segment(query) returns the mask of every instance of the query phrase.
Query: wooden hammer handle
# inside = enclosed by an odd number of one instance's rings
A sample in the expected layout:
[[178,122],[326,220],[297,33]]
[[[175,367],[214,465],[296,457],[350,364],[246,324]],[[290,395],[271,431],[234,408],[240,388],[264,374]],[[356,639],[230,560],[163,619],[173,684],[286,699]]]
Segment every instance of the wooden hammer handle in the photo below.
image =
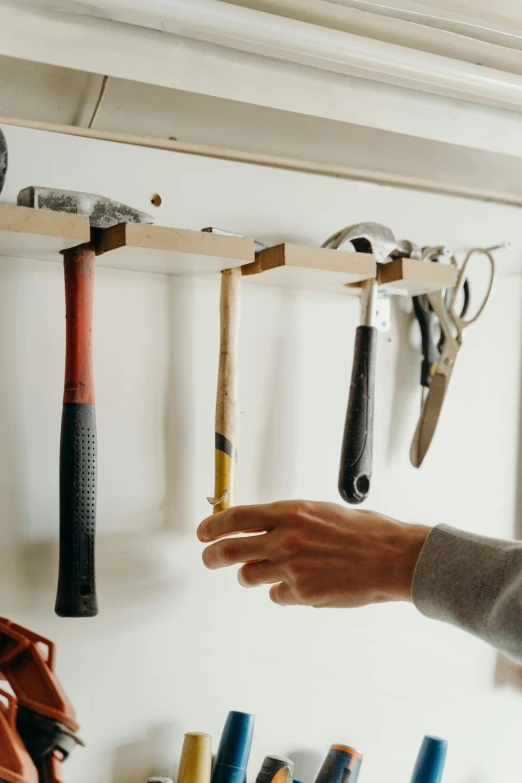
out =
[[222,271],[220,305],[220,348],[216,408],[215,431],[215,477],[214,498],[208,498],[216,513],[235,505],[236,474],[238,455],[237,447],[238,433],[238,408],[239,404],[238,393],[238,353],[242,284],[242,276],[241,267]]

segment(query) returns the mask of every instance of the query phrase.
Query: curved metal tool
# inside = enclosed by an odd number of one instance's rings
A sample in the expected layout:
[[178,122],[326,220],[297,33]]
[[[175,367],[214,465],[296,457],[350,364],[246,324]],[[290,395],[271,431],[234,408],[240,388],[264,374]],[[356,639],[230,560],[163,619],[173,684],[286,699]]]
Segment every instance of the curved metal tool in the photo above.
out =
[[[467,255],[458,275],[448,309],[443,291],[436,291],[428,294],[428,300],[440,322],[445,339],[427,396],[424,402],[420,418],[415,432],[410,451],[410,459],[413,466],[420,467],[432,441],[439,419],[458,353],[462,345],[464,330],[478,319],[482,313],[490,296],[495,276],[495,262],[490,252],[482,248],[473,248]],[[479,308],[469,319],[464,317],[465,312],[463,308],[456,310],[457,297],[464,289],[471,258],[476,255],[484,255],[489,263],[490,273],[488,285]],[[434,250],[427,252],[426,257]],[[451,261],[456,264],[455,258]]]
[[387,227],[377,223],[371,222],[365,222],[346,227],[333,235],[323,244],[323,248],[338,249],[347,242],[350,242],[356,252],[372,253],[378,263],[385,263],[389,260],[391,255],[397,248],[397,243],[391,230]]

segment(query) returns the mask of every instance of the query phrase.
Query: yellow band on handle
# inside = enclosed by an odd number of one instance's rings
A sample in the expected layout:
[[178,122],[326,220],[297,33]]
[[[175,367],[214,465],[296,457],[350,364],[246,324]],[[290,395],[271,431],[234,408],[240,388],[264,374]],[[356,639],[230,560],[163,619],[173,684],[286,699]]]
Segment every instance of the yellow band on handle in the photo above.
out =
[[237,452],[233,449],[232,445],[227,442],[225,450],[217,445],[221,439],[226,441],[216,433],[215,469],[214,498],[208,498],[209,502],[214,506],[213,513],[218,513],[235,505],[237,462]]

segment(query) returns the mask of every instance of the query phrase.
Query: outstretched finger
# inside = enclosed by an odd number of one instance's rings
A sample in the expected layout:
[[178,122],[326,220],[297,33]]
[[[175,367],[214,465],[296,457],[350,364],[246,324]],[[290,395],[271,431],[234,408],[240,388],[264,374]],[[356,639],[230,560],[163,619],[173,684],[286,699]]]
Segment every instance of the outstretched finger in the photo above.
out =
[[243,587],[255,587],[264,584],[272,584],[280,581],[283,577],[282,570],[280,566],[268,560],[261,560],[256,562],[248,562],[238,571],[238,580]]
[[200,541],[205,542],[215,541],[223,537],[239,533],[268,531],[274,529],[278,522],[278,516],[272,512],[274,504],[258,505],[236,506],[209,517],[202,522],[198,529],[198,537]]
[[263,534],[258,536],[254,536],[231,538],[219,541],[206,548],[203,553],[203,561],[207,568],[213,570],[241,563],[266,559],[269,554],[269,543],[267,535]]

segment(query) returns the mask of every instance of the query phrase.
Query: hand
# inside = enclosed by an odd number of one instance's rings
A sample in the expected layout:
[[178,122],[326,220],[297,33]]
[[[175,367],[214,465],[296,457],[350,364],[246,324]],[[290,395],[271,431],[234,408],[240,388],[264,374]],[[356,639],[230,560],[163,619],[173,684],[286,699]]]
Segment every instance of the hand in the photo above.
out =
[[[198,528],[198,537],[203,542],[215,542],[204,550],[203,559],[207,568],[214,569],[242,563],[238,576],[240,583],[247,588],[271,583],[270,598],[281,605],[308,605],[316,607],[357,607],[391,600],[411,600],[411,586],[416,563],[429,531],[427,527],[403,524],[374,512],[347,509],[332,503],[300,501],[285,501],[264,505],[235,507],[205,519]],[[255,532],[259,535],[229,538],[238,534]]]

